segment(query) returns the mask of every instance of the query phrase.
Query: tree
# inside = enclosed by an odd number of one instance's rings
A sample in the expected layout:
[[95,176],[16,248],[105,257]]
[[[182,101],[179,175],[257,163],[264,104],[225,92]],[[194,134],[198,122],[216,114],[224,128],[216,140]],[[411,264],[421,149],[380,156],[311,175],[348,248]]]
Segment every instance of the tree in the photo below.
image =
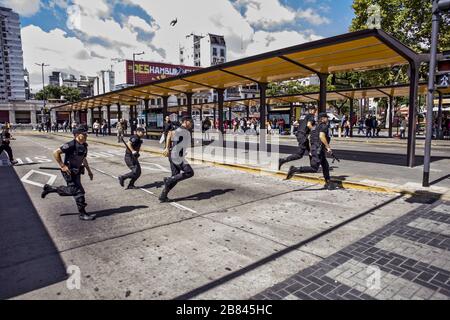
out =
[[[350,31],[355,31],[367,29],[368,13],[368,9],[370,5],[375,4],[379,5],[381,9],[381,28],[385,31],[399,40],[407,46],[419,53],[428,53],[430,50],[432,11],[432,0],[354,0],[353,5],[355,16],[350,27]],[[442,15],[440,34],[439,50],[445,50],[450,49],[450,15]]]
[[39,100],[57,99],[61,99],[61,97],[64,97],[64,99],[70,102],[74,102],[79,100],[80,98],[80,91],[76,88],[72,88],[64,86],[63,87],[48,85],[50,86],[47,86],[42,90],[36,93],[36,99]]

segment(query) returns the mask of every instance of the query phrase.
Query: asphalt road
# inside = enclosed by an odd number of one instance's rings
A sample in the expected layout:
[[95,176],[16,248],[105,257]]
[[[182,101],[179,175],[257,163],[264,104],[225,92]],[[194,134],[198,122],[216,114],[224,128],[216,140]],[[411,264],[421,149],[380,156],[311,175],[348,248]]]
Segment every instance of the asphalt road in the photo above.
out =
[[[195,177],[179,184],[169,196],[174,202],[162,204],[158,201],[163,178],[169,175],[168,159],[146,153],[140,159],[143,169],[142,177],[137,182],[138,190],[123,190],[115,177],[128,171],[123,161],[123,148],[109,147],[94,143],[90,144],[88,158],[95,175],[94,182],[83,176],[89,212],[96,213],[98,218],[93,222],[80,222],[73,198],[63,198],[53,194],[41,200],[41,185],[49,181],[56,185],[64,184],[59,172],[41,168],[57,166],[51,156],[52,151],[65,142],[62,137],[27,134],[18,137],[13,143],[15,156],[22,164],[15,167],[0,166],[1,187],[0,222],[0,298],[38,299],[170,299],[190,293],[187,298],[247,299],[307,267],[316,263],[360,238],[420,205],[419,201],[413,201],[400,195],[348,190],[324,191],[321,186],[295,181],[285,182],[275,177],[253,174],[226,168],[194,163]],[[74,266],[81,271],[81,289],[68,290],[66,270]]]

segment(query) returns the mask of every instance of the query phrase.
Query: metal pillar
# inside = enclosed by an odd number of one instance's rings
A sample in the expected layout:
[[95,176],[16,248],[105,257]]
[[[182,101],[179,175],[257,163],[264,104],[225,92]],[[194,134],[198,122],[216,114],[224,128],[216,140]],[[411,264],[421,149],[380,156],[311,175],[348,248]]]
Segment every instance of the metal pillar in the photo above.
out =
[[232,109],[230,105],[229,110],[229,120],[231,124],[232,116]]
[[326,112],[327,107],[326,102],[327,104],[327,80],[329,75],[328,74],[320,73],[317,75],[319,76],[320,84],[320,88],[319,107],[319,112]]
[[418,77],[419,79],[418,70],[418,63],[414,61],[410,63],[410,80],[409,103],[409,108],[408,131],[407,159],[407,166],[411,167],[411,168],[415,166],[415,158],[416,136],[416,130],[417,108],[418,84]]
[[442,92],[438,91],[438,110],[437,121],[438,119],[437,127],[438,125],[437,134],[437,138],[439,139],[443,139],[442,120],[443,115],[442,110],[443,97]]
[[189,117],[192,117],[192,99],[193,93],[188,93],[186,94],[187,102],[187,112]]
[[146,136],[147,140],[149,138],[148,133],[148,120],[149,104],[149,99],[145,99],[144,101],[145,115],[145,124]]
[[117,108],[118,120],[119,122],[122,118],[121,106],[120,103],[117,103]]
[[133,115],[134,115],[133,111],[133,107],[131,104],[129,107],[129,120],[130,134],[132,135],[134,134],[133,127]]
[[168,114],[168,102],[169,96],[164,96],[162,97],[163,105],[163,116],[165,122],[165,118]]
[[218,97],[218,127],[219,131],[223,134],[224,133],[223,118],[223,114],[224,96],[224,91],[223,89],[219,89],[218,91],[217,89]]
[[248,104],[246,107],[246,115],[247,119],[250,118],[250,107]]
[[200,122],[204,121],[203,120],[203,106],[200,106]]
[[107,105],[107,121],[108,131],[108,135],[111,135],[111,106],[109,105]]
[[267,84],[265,83],[259,83],[260,95],[260,130],[261,132],[265,130],[266,128],[267,115],[266,96]]
[[102,107],[98,107],[99,117],[99,123],[101,123],[103,119],[102,111]]
[[392,138],[393,134],[392,130],[393,122],[393,116],[394,102],[394,98],[393,96],[389,96],[389,101],[388,112],[389,110],[388,117],[388,134],[389,138]]
[[354,100],[352,97],[350,100],[350,116],[349,114],[350,120],[350,137],[353,137],[353,125],[354,109]]
[[213,112],[213,123],[214,121],[213,126],[216,130],[217,129],[216,126],[216,118],[217,120],[216,113],[216,105],[214,105]]
[[94,127],[93,129],[94,119],[94,109],[89,109],[90,113],[90,118],[91,122],[90,120],[91,123],[92,133],[94,133]]

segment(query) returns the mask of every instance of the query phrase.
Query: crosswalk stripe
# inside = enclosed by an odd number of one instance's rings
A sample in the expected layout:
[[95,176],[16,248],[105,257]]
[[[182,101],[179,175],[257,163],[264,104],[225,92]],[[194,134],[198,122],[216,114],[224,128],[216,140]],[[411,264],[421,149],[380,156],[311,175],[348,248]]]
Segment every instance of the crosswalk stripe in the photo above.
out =
[[418,218],[408,224],[409,227],[411,227],[427,231],[445,235],[450,237],[450,225],[446,223],[443,223],[438,221],[422,218]]

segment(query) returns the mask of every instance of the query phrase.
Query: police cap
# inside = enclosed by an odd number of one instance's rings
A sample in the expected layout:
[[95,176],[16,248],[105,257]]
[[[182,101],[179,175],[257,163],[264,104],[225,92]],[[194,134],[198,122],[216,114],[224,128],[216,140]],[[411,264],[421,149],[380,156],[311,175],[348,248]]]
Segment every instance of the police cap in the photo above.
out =
[[87,126],[84,125],[80,125],[74,129],[73,132],[74,135],[83,134],[87,134],[88,130]]

